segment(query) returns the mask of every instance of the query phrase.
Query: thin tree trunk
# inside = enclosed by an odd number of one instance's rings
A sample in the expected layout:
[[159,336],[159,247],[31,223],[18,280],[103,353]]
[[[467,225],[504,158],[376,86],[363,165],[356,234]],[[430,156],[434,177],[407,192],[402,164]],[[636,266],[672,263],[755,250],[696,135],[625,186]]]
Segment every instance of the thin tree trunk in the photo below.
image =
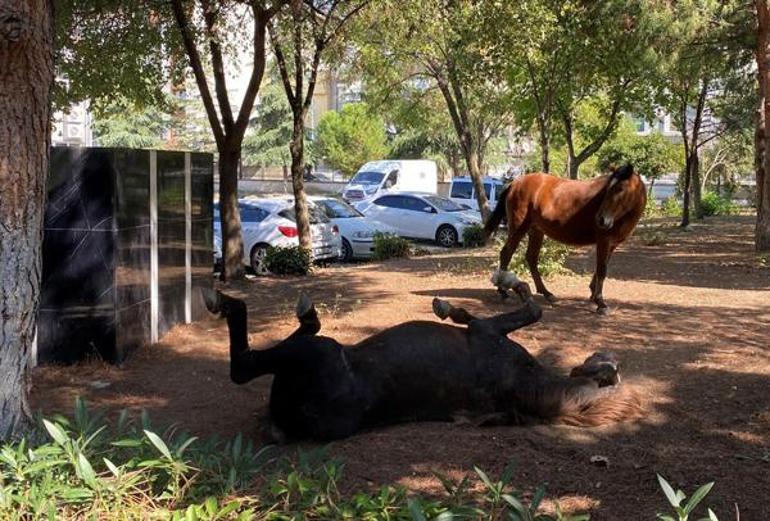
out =
[[0,318],[0,438],[21,434],[28,425],[30,414],[27,398],[29,387],[28,373],[29,355],[34,336],[40,289],[42,233],[47,177],[49,169],[50,93],[53,80],[53,3],[48,0],[0,0],[0,238]]
[[238,204],[238,167],[240,160],[240,146],[232,146],[229,150],[225,148],[219,152],[219,170],[220,212],[222,236],[223,269],[222,280],[236,280],[244,277],[244,257],[241,222]]
[[701,220],[704,218],[704,211],[702,205],[702,194],[700,174],[700,165],[699,148],[695,148],[692,152],[691,167],[691,178],[690,178],[692,193],[693,209],[695,214],[695,218]]
[[574,180],[578,179],[578,172],[579,164],[576,157],[574,145],[574,140],[573,129],[571,119],[569,116],[564,116],[563,120],[568,153],[567,158],[566,172],[569,178]]
[[304,188],[304,112],[301,108],[297,108],[295,112],[292,139],[290,146],[291,160],[292,187],[293,189],[296,221],[300,244],[303,248],[312,249],[312,239],[309,221],[309,213]]
[[756,151],[757,219],[755,229],[755,249],[761,252],[770,251],[770,181],[768,181],[768,172],[770,172],[770,155],[768,145],[769,132],[767,126],[770,121],[770,6],[766,0],[755,0],[757,15],[757,46],[755,56],[758,68],[758,82],[761,105],[758,114],[755,142],[758,146]]
[[538,118],[539,138],[541,153],[541,168],[543,173],[550,173],[550,135],[548,127],[545,121],[541,121],[541,118]]
[[690,223],[690,204],[691,198],[690,196],[691,192],[690,188],[691,182],[691,168],[689,156],[687,157],[684,173],[683,200],[683,206],[682,217],[680,225],[682,227],[687,227]]

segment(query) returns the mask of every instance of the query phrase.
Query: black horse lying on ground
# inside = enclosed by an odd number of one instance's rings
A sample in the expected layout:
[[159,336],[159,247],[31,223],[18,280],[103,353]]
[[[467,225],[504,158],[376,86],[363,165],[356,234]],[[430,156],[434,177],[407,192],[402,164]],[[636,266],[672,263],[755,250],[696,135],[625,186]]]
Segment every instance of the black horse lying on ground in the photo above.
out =
[[524,304],[519,310],[484,319],[476,318],[463,309],[435,298],[433,304],[435,315],[468,327],[460,327],[425,321],[413,321],[392,327],[353,346],[343,346],[331,338],[316,335],[321,327],[316,310],[308,297],[300,297],[296,311],[300,326],[294,333],[274,347],[263,350],[250,350],[247,335],[247,310],[243,301],[210,290],[205,296],[209,310],[227,317],[230,338],[231,378],[238,385],[266,374],[275,374],[270,397],[270,413],[273,424],[289,438],[333,439],[346,437],[366,428],[411,421],[449,421],[462,416],[480,425],[501,424],[563,423],[580,426],[591,426],[633,418],[642,412],[638,398],[619,385],[619,365],[614,355],[596,352],[567,376],[560,375],[542,365],[520,345],[506,337],[509,333],[540,320],[541,310],[532,300],[527,285],[521,282],[515,289]]

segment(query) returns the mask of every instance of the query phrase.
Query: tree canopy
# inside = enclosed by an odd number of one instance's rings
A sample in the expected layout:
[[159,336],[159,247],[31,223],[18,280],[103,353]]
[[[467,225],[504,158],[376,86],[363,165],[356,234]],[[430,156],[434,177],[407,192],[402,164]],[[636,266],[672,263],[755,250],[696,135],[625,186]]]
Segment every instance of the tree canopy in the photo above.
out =
[[352,103],[344,106],[340,112],[330,111],[325,113],[318,126],[316,135],[318,152],[331,168],[340,170],[345,176],[349,176],[356,172],[361,165],[370,160],[385,157],[387,153],[385,125],[382,118],[372,113],[366,103]]

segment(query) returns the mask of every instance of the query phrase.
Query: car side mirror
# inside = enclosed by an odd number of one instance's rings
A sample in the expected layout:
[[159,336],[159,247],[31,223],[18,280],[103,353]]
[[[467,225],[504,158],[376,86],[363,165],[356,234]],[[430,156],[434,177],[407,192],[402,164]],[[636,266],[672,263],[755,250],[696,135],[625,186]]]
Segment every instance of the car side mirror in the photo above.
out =
[[427,206],[423,208],[423,211],[427,213],[436,213],[436,211],[433,207],[429,206]]

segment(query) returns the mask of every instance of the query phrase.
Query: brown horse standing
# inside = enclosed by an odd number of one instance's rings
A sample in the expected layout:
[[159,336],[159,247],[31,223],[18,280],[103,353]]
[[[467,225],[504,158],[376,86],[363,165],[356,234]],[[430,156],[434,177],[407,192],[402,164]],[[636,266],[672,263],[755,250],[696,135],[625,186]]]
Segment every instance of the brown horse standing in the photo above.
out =
[[[568,180],[545,174],[526,175],[512,182],[504,191],[497,205],[485,226],[485,233],[488,238],[499,226],[503,216],[507,215],[508,238],[500,253],[500,272],[505,275],[512,257],[525,234],[530,233],[526,258],[536,289],[550,301],[555,300],[553,295],[546,289],[538,268],[538,259],[545,235],[562,243],[579,246],[596,244],[596,270],[590,286],[591,300],[597,304],[599,313],[606,314],[608,310],[602,294],[609,259],[616,247],[631,234],[643,213],[646,202],[646,190],[642,180],[630,164],[618,168],[608,175],[585,181]],[[507,296],[505,289],[496,282],[502,295]],[[496,275],[492,280],[499,281],[501,275]]]

